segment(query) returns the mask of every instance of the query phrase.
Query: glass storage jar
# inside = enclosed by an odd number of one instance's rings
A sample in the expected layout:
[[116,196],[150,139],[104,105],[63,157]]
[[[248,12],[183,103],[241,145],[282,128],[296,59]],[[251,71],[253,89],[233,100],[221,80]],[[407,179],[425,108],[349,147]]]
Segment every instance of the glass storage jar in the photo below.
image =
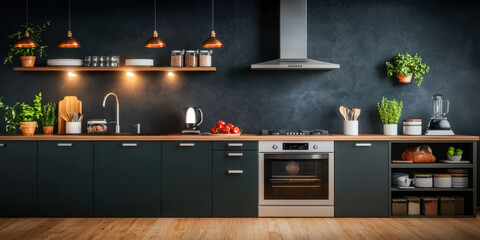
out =
[[107,120],[105,119],[92,119],[87,122],[87,132],[90,134],[99,134],[106,133],[108,128],[107,127]]
[[198,65],[198,50],[186,50],[185,53],[185,66],[188,67],[197,67]]
[[185,51],[183,50],[172,50],[171,53],[171,67],[183,67],[184,63],[184,55]]
[[200,50],[199,53],[199,66],[202,67],[211,67],[212,65],[212,55],[213,51],[211,50]]

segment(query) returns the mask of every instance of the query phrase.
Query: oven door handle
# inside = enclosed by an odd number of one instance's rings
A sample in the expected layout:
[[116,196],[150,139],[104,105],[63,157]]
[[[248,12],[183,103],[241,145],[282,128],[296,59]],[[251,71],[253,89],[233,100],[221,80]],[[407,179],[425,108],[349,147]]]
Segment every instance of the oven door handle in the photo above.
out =
[[264,154],[264,159],[271,159],[275,160],[288,159],[305,160],[320,159],[328,159],[328,154]]

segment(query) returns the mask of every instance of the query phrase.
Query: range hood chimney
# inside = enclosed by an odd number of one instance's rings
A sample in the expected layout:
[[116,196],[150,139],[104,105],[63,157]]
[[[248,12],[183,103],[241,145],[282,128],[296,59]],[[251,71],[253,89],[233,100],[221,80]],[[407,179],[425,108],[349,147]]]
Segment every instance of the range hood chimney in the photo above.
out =
[[280,0],[280,59],[254,64],[251,65],[251,70],[328,70],[341,68],[339,64],[330,63],[309,59],[307,57],[307,0]]

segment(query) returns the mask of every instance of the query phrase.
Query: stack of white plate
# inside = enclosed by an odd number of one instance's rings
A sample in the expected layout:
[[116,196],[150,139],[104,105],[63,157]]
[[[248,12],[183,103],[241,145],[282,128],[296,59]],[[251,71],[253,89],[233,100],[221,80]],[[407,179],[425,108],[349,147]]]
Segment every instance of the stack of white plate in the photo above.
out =
[[452,184],[452,188],[467,188],[469,184],[468,181],[468,174],[452,174],[452,180],[451,178]]
[[152,59],[126,59],[125,64],[127,66],[153,66],[154,64],[154,60]]
[[47,62],[47,66],[83,66],[84,64],[84,60],[80,59],[48,59]]

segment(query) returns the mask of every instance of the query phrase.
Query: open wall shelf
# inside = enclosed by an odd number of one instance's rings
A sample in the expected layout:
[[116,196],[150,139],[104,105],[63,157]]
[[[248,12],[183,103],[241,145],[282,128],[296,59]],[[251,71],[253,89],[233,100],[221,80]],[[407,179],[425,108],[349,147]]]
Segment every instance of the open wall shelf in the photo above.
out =
[[83,72],[91,72],[95,71],[106,72],[136,71],[155,72],[215,72],[217,67],[127,67],[129,66],[121,67],[50,67],[44,66],[46,67],[14,67],[14,71],[42,72],[49,71],[59,72],[63,71],[68,72],[72,71],[78,72],[82,71]]

